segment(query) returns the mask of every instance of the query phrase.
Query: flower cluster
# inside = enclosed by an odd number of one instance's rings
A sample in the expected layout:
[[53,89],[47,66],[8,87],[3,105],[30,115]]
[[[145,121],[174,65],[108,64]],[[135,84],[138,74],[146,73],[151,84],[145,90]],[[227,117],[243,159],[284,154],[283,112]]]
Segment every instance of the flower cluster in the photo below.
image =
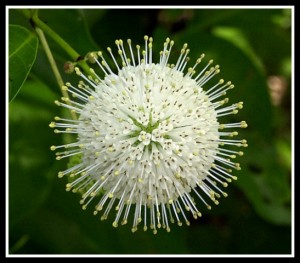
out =
[[[95,215],[101,211],[101,220],[107,219],[109,215],[114,216],[113,227],[132,221],[132,232],[136,231],[141,224],[145,231],[149,226],[156,234],[159,227],[170,231],[170,223],[177,222],[178,226],[184,222],[189,225],[190,212],[195,219],[202,215],[196,204],[197,198],[210,210],[209,200],[216,204],[221,196],[228,196],[222,189],[237,176],[232,175],[232,169],[240,170],[240,165],[232,160],[244,153],[234,148],[247,147],[247,140],[231,138],[238,134],[234,129],[248,127],[245,121],[224,124],[219,122],[220,117],[231,114],[236,114],[243,106],[242,102],[226,106],[228,99],[223,97],[234,85],[221,79],[204,90],[204,86],[216,75],[220,72],[219,65],[212,66],[212,59],[200,70],[196,69],[204,57],[203,53],[192,67],[187,67],[189,50],[187,44],[183,45],[179,57],[173,65],[168,62],[174,42],[167,38],[163,46],[158,62],[152,61],[153,39],[145,36],[144,51],[138,44],[135,51],[129,39],[126,46],[122,40],[116,40],[117,51],[119,59],[113,54],[111,48],[107,48],[109,56],[104,56],[102,52],[91,53],[90,56],[105,75],[102,79],[92,68],[89,76],[84,75],[79,68],[75,68],[76,73],[83,79],[77,87],[67,82],[63,88],[73,98],[65,97],[55,103],[79,114],[79,119],[69,119],[58,117],[50,125],[56,133],[76,134],[77,139],[74,143],[52,146],[51,150],[63,150],[57,153],[57,159],[73,156],[80,156],[80,161],[66,170],[58,173],[59,177],[70,176],[66,189],[82,193],[81,203],[85,209],[90,202],[98,200],[95,204]],[[110,55],[111,64],[107,63]]]

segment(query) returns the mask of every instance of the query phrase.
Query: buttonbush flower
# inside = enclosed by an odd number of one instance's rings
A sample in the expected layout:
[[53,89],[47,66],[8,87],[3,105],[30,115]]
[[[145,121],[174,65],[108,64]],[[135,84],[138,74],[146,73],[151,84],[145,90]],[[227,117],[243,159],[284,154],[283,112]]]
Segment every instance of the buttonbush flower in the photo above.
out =
[[240,170],[240,165],[232,160],[244,153],[236,149],[247,146],[246,140],[231,138],[238,134],[234,129],[247,127],[246,121],[231,123],[221,123],[219,118],[231,114],[236,114],[243,106],[242,101],[226,106],[229,99],[223,96],[234,86],[230,81],[226,82],[222,79],[216,81],[210,80],[221,71],[218,65],[212,66],[212,59],[199,70],[199,65],[204,57],[203,53],[192,66],[188,67],[189,60],[188,55],[190,51],[187,44],[183,45],[178,60],[171,64],[170,55],[175,42],[167,38],[160,53],[159,61],[155,62],[153,58],[153,39],[145,36],[144,50],[138,45],[134,48],[129,38],[126,44],[121,40],[116,40],[118,57],[114,54],[111,48],[107,48],[108,54],[100,52],[90,54],[89,58],[98,65],[104,77],[91,68],[91,76],[86,76],[78,67],[74,70],[82,79],[77,87],[67,82],[63,88],[71,95],[72,99],[64,97],[55,103],[79,114],[78,120],[57,117],[50,125],[56,133],[77,135],[77,141],[68,144],[52,146],[50,150],[62,150],[57,153],[57,159],[78,156],[79,161],[70,165],[68,169],[59,172],[58,177],[69,176],[69,182],[65,189],[81,193],[82,197],[80,202],[84,209],[92,202],[95,206],[94,215],[100,212],[102,221],[111,216],[114,227],[131,221],[133,233],[141,226],[145,231],[149,226],[156,235],[158,228],[165,228],[169,233],[171,223],[177,223],[180,227],[184,221],[188,226],[191,215],[196,219],[201,216],[200,207],[198,201],[211,210],[210,203],[218,204],[221,196],[228,196],[223,190],[236,176],[232,175],[232,169]]

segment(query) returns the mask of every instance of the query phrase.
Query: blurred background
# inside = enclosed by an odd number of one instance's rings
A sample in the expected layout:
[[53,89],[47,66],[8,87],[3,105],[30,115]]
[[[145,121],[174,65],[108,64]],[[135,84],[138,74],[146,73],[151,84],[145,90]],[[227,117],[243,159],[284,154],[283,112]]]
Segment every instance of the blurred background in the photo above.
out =
[[[156,236],[150,231],[145,232],[140,229],[132,235],[130,225],[112,228],[112,217],[102,222],[98,216],[93,216],[93,204],[84,212],[79,204],[80,196],[65,191],[66,178],[58,179],[57,173],[67,167],[67,161],[56,161],[54,153],[49,150],[50,146],[63,144],[61,136],[55,134],[48,126],[54,116],[61,115],[60,109],[52,102],[62,96],[43,50],[40,46],[35,62],[29,75],[17,96],[9,105],[9,254],[291,254],[291,248],[291,9],[101,9],[41,9],[39,15],[40,19],[62,36],[69,44],[83,56],[90,51],[105,50],[107,46],[115,47],[114,40],[131,38],[134,45],[143,43],[143,35],[153,36],[156,55],[161,49],[167,36],[176,41],[170,60],[177,58],[183,43],[189,43],[191,64],[204,52],[206,60],[213,59],[221,68],[220,78],[233,81],[235,88],[228,95],[231,103],[243,101],[245,106],[233,120],[246,120],[249,128],[239,131],[240,137],[248,140],[249,147],[244,150],[245,154],[238,160],[243,170],[233,172],[239,179],[226,188],[229,198],[221,198],[219,206],[213,206],[211,211],[202,208],[203,217],[197,220],[190,218],[191,226],[172,226],[170,234],[161,229]],[[79,80],[76,76],[63,73],[63,65],[70,57],[46,36],[64,80],[76,84]],[[33,32],[31,25],[17,10],[9,9],[9,23],[27,28]]]

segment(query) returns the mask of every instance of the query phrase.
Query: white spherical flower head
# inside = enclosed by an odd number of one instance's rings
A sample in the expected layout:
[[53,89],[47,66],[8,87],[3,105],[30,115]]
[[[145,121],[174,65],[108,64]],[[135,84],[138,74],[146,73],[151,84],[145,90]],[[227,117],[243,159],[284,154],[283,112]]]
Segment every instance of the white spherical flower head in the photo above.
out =
[[56,101],[59,106],[65,107],[78,114],[78,119],[68,119],[57,117],[50,125],[58,133],[71,133],[77,135],[77,142],[51,147],[52,151],[63,147],[63,152],[57,153],[57,159],[78,155],[81,161],[68,169],[59,173],[59,177],[67,175],[71,178],[66,189],[81,193],[83,208],[93,201],[95,202],[95,215],[102,210],[101,219],[106,219],[109,214],[113,218],[113,226],[117,227],[119,223],[124,224],[131,219],[133,233],[141,224],[145,231],[149,225],[155,234],[160,227],[170,231],[170,223],[181,225],[183,220],[189,226],[190,212],[195,219],[202,215],[196,204],[197,198],[210,210],[209,199],[216,204],[221,195],[228,196],[218,185],[226,187],[228,182],[237,178],[231,174],[232,168],[240,170],[239,164],[232,161],[238,155],[243,155],[242,151],[236,151],[233,147],[247,147],[247,141],[230,139],[238,133],[232,129],[247,127],[246,122],[219,124],[219,117],[236,113],[243,105],[242,101],[226,107],[229,98],[220,99],[234,85],[221,79],[205,90],[203,88],[210,79],[220,72],[219,65],[212,66],[212,59],[199,72],[196,68],[203,58],[203,53],[192,67],[187,68],[189,51],[187,44],[183,45],[179,58],[174,64],[169,64],[169,58],[174,42],[167,38],[165,42],[158,62],[152,62],[152,51],[153,39],[145,36],[144,51],[137,45],[135,55],[130,39],[126,48],[121,39],[116,41],[117,49],[121,63],[118,63],[110,47],[108,53],[117,72],[113,72],[102,52],[89,54],[105,75],[102,80],[91,68],[91,76],[86,76],[76,67],[76,73],[83,79],[76,88],[69,83],[62,88],[75,98],[62,98],[62,102]]

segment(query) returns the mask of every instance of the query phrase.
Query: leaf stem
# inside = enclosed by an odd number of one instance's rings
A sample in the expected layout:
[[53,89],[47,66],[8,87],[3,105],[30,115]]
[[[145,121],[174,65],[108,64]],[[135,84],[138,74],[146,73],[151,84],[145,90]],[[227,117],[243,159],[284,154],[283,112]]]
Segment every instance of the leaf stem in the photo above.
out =
[[20,11],[22,12],[22,14],[29,19],[30,19],[31,23],[38,27],[43,31],[53,40],[70,56],[72,60],[78,64],[83,70],[86,74],[91,74],[89,65],[82,59],[81,61],[81,55],[75,50],[59,35],[46,24],[38,17],[38,11],[37,9],[27,10],[29,9],[24,9]]
[[[54,59],[48,44],[43,31],[38,27],[35,28],[37,34],[44,49],[47,57],[49,61],[50,65],[55,77],[58,84],[62,93],[63,97],[67,98],[67,101],[66,101],[69,105],[69,95],[67,91],[62,88],[64,86],[64,82],[60,74],[56,63]],[[72,111],[70,111],[72,117],[75,121],[77,118],[76,113]]]

